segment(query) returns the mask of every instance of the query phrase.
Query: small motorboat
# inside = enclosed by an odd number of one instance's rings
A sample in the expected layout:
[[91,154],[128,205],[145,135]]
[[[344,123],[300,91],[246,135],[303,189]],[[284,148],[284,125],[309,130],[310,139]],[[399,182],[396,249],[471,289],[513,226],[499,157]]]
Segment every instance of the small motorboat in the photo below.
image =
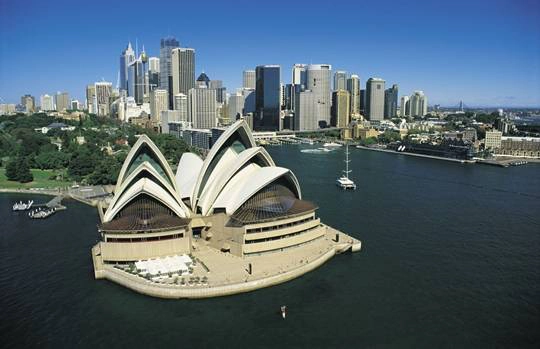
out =
[[281,305],[281,314],[283,319],[285,319],[287,314],[287,306],[283,305],[282,307]]

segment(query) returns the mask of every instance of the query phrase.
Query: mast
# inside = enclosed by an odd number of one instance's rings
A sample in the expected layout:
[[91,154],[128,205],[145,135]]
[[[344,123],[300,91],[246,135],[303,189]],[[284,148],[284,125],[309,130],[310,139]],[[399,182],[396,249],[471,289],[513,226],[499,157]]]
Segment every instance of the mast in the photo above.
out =
[[346,166],[346,170],[342,172],[346,172],[345,173],[346,178],[349,179],[349,174],[351,171],[349,169],[349,161],[350,163],[349,156],[348,147],[348,143],[346,143],[346,161],[345,159]]

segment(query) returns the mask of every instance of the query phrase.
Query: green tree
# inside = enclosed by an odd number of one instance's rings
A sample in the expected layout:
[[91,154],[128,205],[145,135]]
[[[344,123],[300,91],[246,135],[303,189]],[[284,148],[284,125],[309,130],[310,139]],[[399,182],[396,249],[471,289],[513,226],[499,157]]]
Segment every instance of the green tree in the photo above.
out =
[[88,179],[88,183],[94,185],[102,184],[103,185],[116,183],[117,178],[119,174],[121,167],[121,163],[117,161],[116,157],[110,156],[106,156],[96,167],[94,171],[89,175]]
[[33,176],[31,172],[28,164],[27,159],[21,156],[16,156],[18,157],[12,159],[7,163],[6,170],[6,176],[8,180],[13,181],[17,181],[23,183],[25,183],[33,181]]
[[84,177],[93,172],[98,162],[97,157],[100,153],[96,154],[96,152],[92,153],[88,147],[81,146],[73,153],[69,161],[68,166],[68,173],[74,180],[79,181]]

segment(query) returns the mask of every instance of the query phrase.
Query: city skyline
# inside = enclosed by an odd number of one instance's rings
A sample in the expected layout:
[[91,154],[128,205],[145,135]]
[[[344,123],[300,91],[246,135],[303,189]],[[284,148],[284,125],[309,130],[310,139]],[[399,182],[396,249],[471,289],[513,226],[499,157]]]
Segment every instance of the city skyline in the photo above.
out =
[[[333,71],[343,70],[360,76],[362,87],[369,77],[382,77],[388,85],[399,84],[401,95],[423,89],[430,97],[430,103],[456,107],[461,99],[469,106],[540,107],[540,70],[538,60],[540,50],[540,5],[533,1],[458,2],[433,4],[426,2],[413,8],[404,3],[384,4],[348,4],[348,10],[340,14],[339,19],[316,6],[307,6],[307,2],[291,4],[282,2],[288,13],[297,13],[297,19],[316,21],[318,25],[298,25],[291,31],[288,16],[275,12],[275,25],[265,28],[258,25],[255,9],[242,2],[219,4],[203,8],[195,4],[170,4],[170,11],[165,11],[155,25],[143,26],[133,19],[143,15],[143,6],[113,7],[101,13],[99,20],[63,9],[68,2],[58,1],[45,3],[30,1],[23,4],[2,3],[0,75],[4,78],[0,84],[0,96],[5,103],[17,103],[22,94],[37,96],[65,91],[78,100],[83,100],[86,84],[104,79],[116,86],[119,56],[130,41],[141,50],[144,43],[148,55],[158,57],[161,38],[174,35],[183,47],[193,47],[197,52],[196,75],[203,71],[213,79],[223,80],[230,93],[242,86],[242,72],[260,65],[280,64],[282,83],[290,83],[292,66],[296,63],[319,63],[332,65]],[[182,11],[195,13],[204,12],[206,22],[202,26],[196,16],[185,16],[180,24],[175,16]],[[32,27],[23,22],[28,6],[44,15],[32,18]],[[222,14],[229,14],[242,25],[224,26]],[[448,19],[444,13],[454,13]]]

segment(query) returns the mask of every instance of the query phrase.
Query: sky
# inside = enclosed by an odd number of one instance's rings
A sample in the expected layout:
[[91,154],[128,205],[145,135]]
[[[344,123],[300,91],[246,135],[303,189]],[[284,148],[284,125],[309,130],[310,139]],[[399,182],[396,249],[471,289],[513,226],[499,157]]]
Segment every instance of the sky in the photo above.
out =
[[20,96],[28,93],[37,97],[66,90],[74,98],[84,101],[85,85],[104,79],[116,85],[120,54],[129,41],[145,46],[148,56],[159,56],[160,37],[174,35],[184,47],[196,49],[196,75],[203,71],[212,79],[223,80],[230,93],[242,85],[242,71],[262,64],[280,64],[282,82],[290,83],[292,65],[296,63],[328,63],[335,69],[360,75],[362,86],[369,77],[385,78],[387,87],[398,83],[400,96],[422,89],[428,97],[430,105],[457,106],[461,99],[468,106],[540,107],[540,0],[367,1],[363,0],[321,1],[288,0],[260,1],[251,0],[159,1],[0,0],[0,103],[20,103]]

